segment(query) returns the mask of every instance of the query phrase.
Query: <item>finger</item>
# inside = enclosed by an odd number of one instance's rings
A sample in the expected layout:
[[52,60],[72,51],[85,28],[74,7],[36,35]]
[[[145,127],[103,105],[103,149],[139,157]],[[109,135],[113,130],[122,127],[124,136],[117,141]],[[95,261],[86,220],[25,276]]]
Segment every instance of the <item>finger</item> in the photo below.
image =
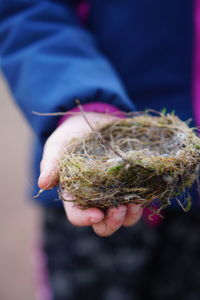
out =
[[66,214],[69,221],[71,223],[76,226],[89,226],[99,222],[103,220],[104,216],[104,214],[100,209],[94,208],[85,209],[81,209],[76,205],[72,202],[68,202],[74,198],[69,196],[68,197],[68,201],[63,201]]
[[124,221],[126,214],[127,209],[126,206],[121,206],[118,208],[112,208],[108,209],[107,215],[106,215],[105,219],[100,222],[97,224],[93,225],[93,229],[97,235],[104,237],[112,234],[120,228]]
[[143,208],[140,205],[136,204],[128,204],[127,207],[127,213],[125,219],[123,223],[124,226],[131,226],[137,223],[141,217],[143,212]]

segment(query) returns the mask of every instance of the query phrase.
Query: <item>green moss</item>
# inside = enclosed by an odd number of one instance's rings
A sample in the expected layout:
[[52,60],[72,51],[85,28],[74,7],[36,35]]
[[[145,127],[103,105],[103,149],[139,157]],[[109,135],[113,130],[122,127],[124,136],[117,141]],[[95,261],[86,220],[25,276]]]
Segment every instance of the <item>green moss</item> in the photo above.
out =
[[168,110],[164,107],[161,111],[161,113],[164,117],[166,115],[167,111]]
[[197,149],[200,150],[200,145],[198,144],[194,146],[196,150]]
[[112,166],[112,167],[108,169],[108,173],[113,175],[117,175],[119,172],[123,167],[122,165],[115,165],[117,166]]

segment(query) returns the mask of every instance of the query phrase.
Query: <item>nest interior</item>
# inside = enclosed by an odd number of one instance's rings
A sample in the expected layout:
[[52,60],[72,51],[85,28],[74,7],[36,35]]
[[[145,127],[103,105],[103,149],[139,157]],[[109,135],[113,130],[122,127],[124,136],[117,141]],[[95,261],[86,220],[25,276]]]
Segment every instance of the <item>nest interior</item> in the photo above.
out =
[[[59,163],[60,189],[61,198],[63,191],[67,191],[74,196],[74,202],[83,208],[95,207],[102,208],[116,207],[122,204],[133,203],[138,203],[145,207],[157,207],[157,211],[171,204],[172,199],[176,199],[184,210],[188,210],[191,204],[190,198],[186,192],[188,187],[192,185],[197,177],[198,173],[200,158],[200,140],[195,131],[173,114],[166,114],[152,115],[148,113],[143,113],[132,118],[118,119],[110,124],[102,127],[96,132],[92,132],[83,140],[72,140],[70,146],[61,159]],[[179,196],[184,194],[185,196],[180,201]]]

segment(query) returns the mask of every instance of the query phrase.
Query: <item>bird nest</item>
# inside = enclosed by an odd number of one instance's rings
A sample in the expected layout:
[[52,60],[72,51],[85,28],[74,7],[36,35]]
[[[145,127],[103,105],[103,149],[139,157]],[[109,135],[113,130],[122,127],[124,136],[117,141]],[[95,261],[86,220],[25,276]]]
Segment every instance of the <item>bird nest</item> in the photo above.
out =
[[59,163],[59,173],[60,193],[61,197],[64,191],[73,195],[74,202],[80,207],[85,208],[95,207],[104,209],[130,203],[140,204],[144,207],[155,207],[156,202],[157,211],[171,204],[172,200],[176,199],[184,210],[188,210],[191,204],[187,191],[192,185],[197,178],[200,160],[200,140],[196,134],[195,129],[190,127],[173,114],[166,114],[152,115],[149,113],[143,113],[132,118],[118,119],[109,124],[102,127],[98,132],[94,130],[83,140],[72,140],[69,149],[61,159]]

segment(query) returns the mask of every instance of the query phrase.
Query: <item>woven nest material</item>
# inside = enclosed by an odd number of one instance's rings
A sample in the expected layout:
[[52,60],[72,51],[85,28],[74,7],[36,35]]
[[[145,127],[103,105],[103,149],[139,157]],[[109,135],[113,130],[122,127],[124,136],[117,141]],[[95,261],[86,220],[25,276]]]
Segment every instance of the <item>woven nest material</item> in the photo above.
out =
[[[141,204],[144,207],[156,207],[154,203],[159,210],[171,204],[172,199],[176,199],[185,211],[189,209],[191,202],[187,192],[187,188],[192,186],[198,175],[198,166],[200,162],[200,139],[196,134],[194,128],[189,128],[188,125],[173,114],[167,114],[151,115],[148,113],[143,113],[132,118],[118,119],[110,124],[103,127],[98,132],[92,132],[83,140],[71,140],[70,151],[66,152],[60,161],[59,168],[60,195],[66,191],[74,196],[74,202],[83,208],[95,207],[102,208],[116,207],[122,204],[133,203]],[[181,194],[182,200],[178,199]]]

